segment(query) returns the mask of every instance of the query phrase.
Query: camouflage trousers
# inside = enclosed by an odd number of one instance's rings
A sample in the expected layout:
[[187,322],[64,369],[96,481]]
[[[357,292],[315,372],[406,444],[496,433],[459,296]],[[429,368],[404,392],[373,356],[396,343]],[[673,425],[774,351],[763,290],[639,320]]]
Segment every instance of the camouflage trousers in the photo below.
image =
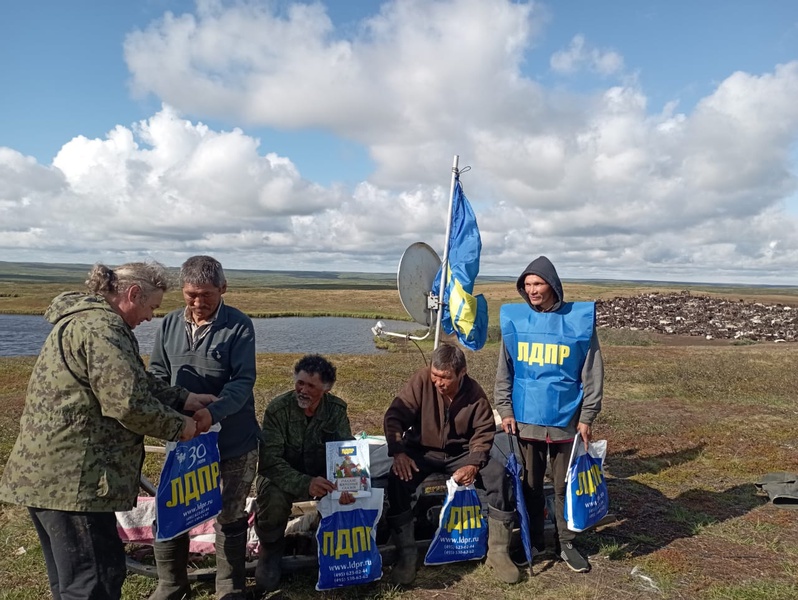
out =
[[301,500],[310,500],[309,496],[295,496],[281,489],[267,478],[260,476],[257,481],[257,499],[256,530],[262,543],[272,543],[281,538],[285,531],[291,512],[293,502]]
[[223,527],[247,518],[246,507],[246,501],[251,491],[257,470],[258,451],[255,449],[241,456],[228,459],[220,460],[220,472],[222,499],[222,510],[216,520],[219,525]]

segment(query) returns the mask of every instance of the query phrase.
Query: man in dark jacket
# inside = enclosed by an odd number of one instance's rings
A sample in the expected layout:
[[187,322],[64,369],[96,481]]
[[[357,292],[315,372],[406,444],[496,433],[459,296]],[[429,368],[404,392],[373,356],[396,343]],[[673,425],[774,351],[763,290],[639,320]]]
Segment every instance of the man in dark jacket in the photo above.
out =
[[489,547],[487,561],[493,568],[498,578],[506,583],[516,583],[520,573],[509,557],[508,551],[514,518],[504,466],[490,457],[496,426],[490,403],[480,385],[468,376],[465,355],[457,346],[442,345],[433,352],[430,367],[417,371],[393,400],[384,418],[384,427],[389,455],[393,457],[393,465],[389,474],[388,489],[389,504],[388,519],[399,553],[399,559],[392,572],[393,583],[409,585],[415,578],[417,557],[410,497],[421,482],[431,473],[447,473],[460,485],[474,484],[487,492],[489,507]]
[[[222,510],[216,520],[216,598],[228,600],[244,599],[246,590],[246,550],[247,524],[246,501],[256,474],[259,430],[255,414],[253,390],[256,377],[255,360],[255,335],[251,319],[240,311],[225,304],[222,297],[228,287],[222,265],[211,256],[193,256],[181,266],[182,292],[187,306],[167,314],[157,332],[149,368],[154,375],[174,385],[180,385],[194,392],[214,394],[219,399],[193,415],[201,431],[207,431],[214,423],[221,423],[219,439]],[[182,598],[189,587],[187,569],[190,538],[185,534],[172,540],[154,544],[159,581],[158,589],[150,596],[150,600],[169,600]]]
[[505,432],[518,435],[525,466],[524,491],[530,515],[533,543],[537,551],[543,551],[544,512],[545,500],[543,482],[548,458],[550,462],[555,494],[555,514],[558,532],[558,554],[573,571],[588,572],[591,566],[572,544],[576,534],[568,529],[564,517],[565,481],[572,444],[576,435],[581,436],[586,448],[592,435],[592,423],[600,411],[603,392],[603,363],[595,327],[595,304],[588,302],[565,303],[561,281],[553,265],[544,255],[531,262],[518,278],[516,288],[526,304],[510,304],[502,306],[500,314],[502,337],[494,394],[494,401]]

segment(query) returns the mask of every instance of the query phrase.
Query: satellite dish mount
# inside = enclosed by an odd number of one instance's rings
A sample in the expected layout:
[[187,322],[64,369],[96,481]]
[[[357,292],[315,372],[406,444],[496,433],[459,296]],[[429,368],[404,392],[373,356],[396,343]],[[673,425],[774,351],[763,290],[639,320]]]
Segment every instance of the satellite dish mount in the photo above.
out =
[[436,323],[439,304],[438,296],[432,292],[432,285],[440,268],[441,261],[436,252],[427,244],[423,242],[417,242],[410,245],[403,254],[400,260],[397,275],[397,286],[401,303],[410,317],[416,322],[427,327],[428,331],[424,336],[418,337],[405,333],[400,333],[385,331],[382,322],[378,321],[371,331],[376,335],[385,335],[414,340],[422,340],[428,337]]

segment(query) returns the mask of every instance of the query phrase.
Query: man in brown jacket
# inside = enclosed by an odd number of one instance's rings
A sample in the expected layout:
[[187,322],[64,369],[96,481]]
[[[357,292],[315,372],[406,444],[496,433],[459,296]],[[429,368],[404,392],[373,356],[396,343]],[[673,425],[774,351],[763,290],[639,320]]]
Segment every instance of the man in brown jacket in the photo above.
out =
[[416,372],[394,399],[384,418],[384,427],[389,455],[393,457],[393,465],[389,475],[388,490],[389,505],[388,519],[399,554],[399,559],[392,572],[393,583],[408,584],[415,580],[417,552],[414,536],[411,497],[419,484],[431,473],[447,473],[460,485],[473,484],[486,491],[489,507],[489,536],[487,561],[502,582],[516,583],[520,574],[510,559],[508,549],[515,515],[503,464],[489,458],[496,428],[491,406],[481,386],[468,376],[465,355],[457,346],[442,345],[433,352],[431,365]]

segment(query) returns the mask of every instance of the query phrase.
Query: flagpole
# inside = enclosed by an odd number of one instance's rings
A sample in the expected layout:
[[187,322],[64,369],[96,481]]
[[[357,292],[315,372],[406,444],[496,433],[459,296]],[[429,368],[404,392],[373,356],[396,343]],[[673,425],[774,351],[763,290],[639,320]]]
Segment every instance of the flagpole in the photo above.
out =
[[453,161],[446,229],[444,250],[442,259],[437,312],[434,345],[434,349],[438,348],[440,340],[440,335],[442,319],[442,305],[447,282],[448,264],[449,244],[451,232],[453,207],[454,190],[458,175],[459,155],[454,155]]

